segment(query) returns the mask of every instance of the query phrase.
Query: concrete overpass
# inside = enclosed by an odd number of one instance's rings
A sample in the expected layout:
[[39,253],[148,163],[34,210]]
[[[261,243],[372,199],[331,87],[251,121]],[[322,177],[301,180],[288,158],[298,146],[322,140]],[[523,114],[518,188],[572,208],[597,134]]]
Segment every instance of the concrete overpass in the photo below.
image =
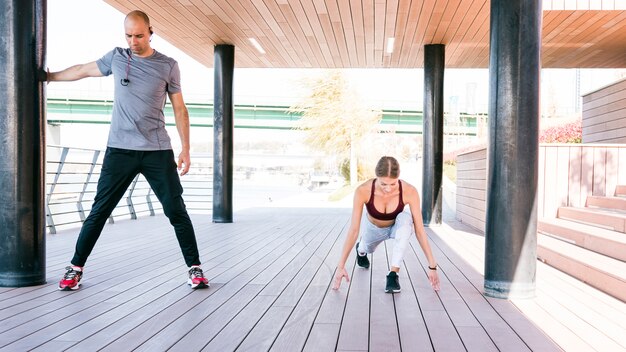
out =
[[[109,124],[113,102],[106,100],[63,99],[47,99],[47,124],[54,125],[72,123],[99,124]],[[302,114],[295,112],[290,112],[288,106],[272,105],[234,105],[234,128],[265,129],[272,129],[287,130],[296,128],[296,124]],[[400,110],[386,109],[381,111],[380,130],[403,134],[422,134],[423,112],[412,110]],[[214,106],[210,103],[203,104],[195,103],[187,103],[192,127],[213,127]],[[484,114],[468,114],[462,113],[458,115],[460,122],[451,127],[447,132],[462,133],[469,136],[476,136],[477,117],[485,118]],[[165,109],[166,122],[169,126],[174,126],[174,117],[171,104],[167,103]]]

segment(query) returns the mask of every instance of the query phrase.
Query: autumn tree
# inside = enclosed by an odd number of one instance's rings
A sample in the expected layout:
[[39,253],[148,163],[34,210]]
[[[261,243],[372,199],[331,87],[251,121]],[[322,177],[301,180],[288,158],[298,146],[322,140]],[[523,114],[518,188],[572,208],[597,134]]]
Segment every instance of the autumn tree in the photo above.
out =
[[297,128],[306,132],[305,143],[312,149],[324,152],[327,156],[338,156],[339,160],[344,159],[350,159],[350,184],[355,185],[358,181],[357,177],[358,163],[358,147],[362,140],[369,135],[377,132],[377,128],[381,118],[381,112],[366,108],[359,98],[355,90],[351,88],[340,70],[329,70],[319,77],[306,79],[303,83],[310,90],[310,94],[300,102],[290,108],[290,112],[301,113],[301,117],[297,124]]

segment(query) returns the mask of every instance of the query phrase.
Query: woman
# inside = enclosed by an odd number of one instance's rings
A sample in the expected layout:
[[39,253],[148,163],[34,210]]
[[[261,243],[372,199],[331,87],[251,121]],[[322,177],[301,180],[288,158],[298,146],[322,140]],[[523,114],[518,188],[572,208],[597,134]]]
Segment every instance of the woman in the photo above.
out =
[[[399,179],[399,163],[394,157],[384,156],[378,162],[375,169],[376,178],[367,181],[359,186],[355,191],[351,221],[341,257],[336,271],[333,289],[339,289],[343,278],[349,283],[349,277],[344,265],[358,237],[364,205],[367,211],[367,220],[359,241],[356,245],[357,259],[357,266],[367,269],[370,265],[367,254],[372,253],[381,242],[390,238],[395,238],[390,271],[387,276],[385,292],[392,293],[401,291],[398,275],[404,252],[407,247],[410,236],[414,233],[428,261],[428,277],[433,289],[439,290],[439,281],[436,262],[432,254],[422,220],[419,195],[415,187]],[[405,205],[409,205],[410,211],[405,211]]]

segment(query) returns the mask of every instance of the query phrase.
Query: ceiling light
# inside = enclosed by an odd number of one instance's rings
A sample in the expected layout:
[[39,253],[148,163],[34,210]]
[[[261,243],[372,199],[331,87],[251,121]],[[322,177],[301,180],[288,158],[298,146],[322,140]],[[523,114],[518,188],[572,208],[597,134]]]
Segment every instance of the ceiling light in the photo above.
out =
[[394,45],[395,39],[394,37],[391,37],[387,39],[387,43],[386,52],[387,54],[391,54],[392,53],[394,49]]
[[255,38],[248,38],[248,39],[253,46],[262,54],[265,54],[265,52],[263,48],[261,46],[257,41]]

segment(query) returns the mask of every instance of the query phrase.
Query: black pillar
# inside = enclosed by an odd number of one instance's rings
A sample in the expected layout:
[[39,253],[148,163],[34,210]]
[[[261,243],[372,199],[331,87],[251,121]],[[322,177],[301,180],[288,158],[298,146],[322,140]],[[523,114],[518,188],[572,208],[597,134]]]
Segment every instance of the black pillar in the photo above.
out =
[[423,221],[425,226],[440,225],[442,221],[442,179],[443,157],[443,91],[445,60],[445,44],[432,44],[424,46],[424,77],[423,152],[422,212]]
[[222,223],[231,223],[233,219],[232,193],[233,189],[233,139],[234,129],[233,84],[234,62],[234,45],[216,45],[214,49],[214,143],[213,194],[213,222]]
[[488,169],[485,263],[485,295],[500,298],[520,298],[533,297],[535,292],[537,218],[536,199],[538,172],[538,145],[540,62],[542,7],[541,0],[491,0],[491,9],[489,129]]
[[45,213],[44,209],[45,189],[45,117],[44,108],[45,96],[43,86],[39,81],[38,74],[44,66],[45,30],[45,20],[46,0],[8,0],[0,2],[0,91],[0,286],[27,286],[45,283]]

